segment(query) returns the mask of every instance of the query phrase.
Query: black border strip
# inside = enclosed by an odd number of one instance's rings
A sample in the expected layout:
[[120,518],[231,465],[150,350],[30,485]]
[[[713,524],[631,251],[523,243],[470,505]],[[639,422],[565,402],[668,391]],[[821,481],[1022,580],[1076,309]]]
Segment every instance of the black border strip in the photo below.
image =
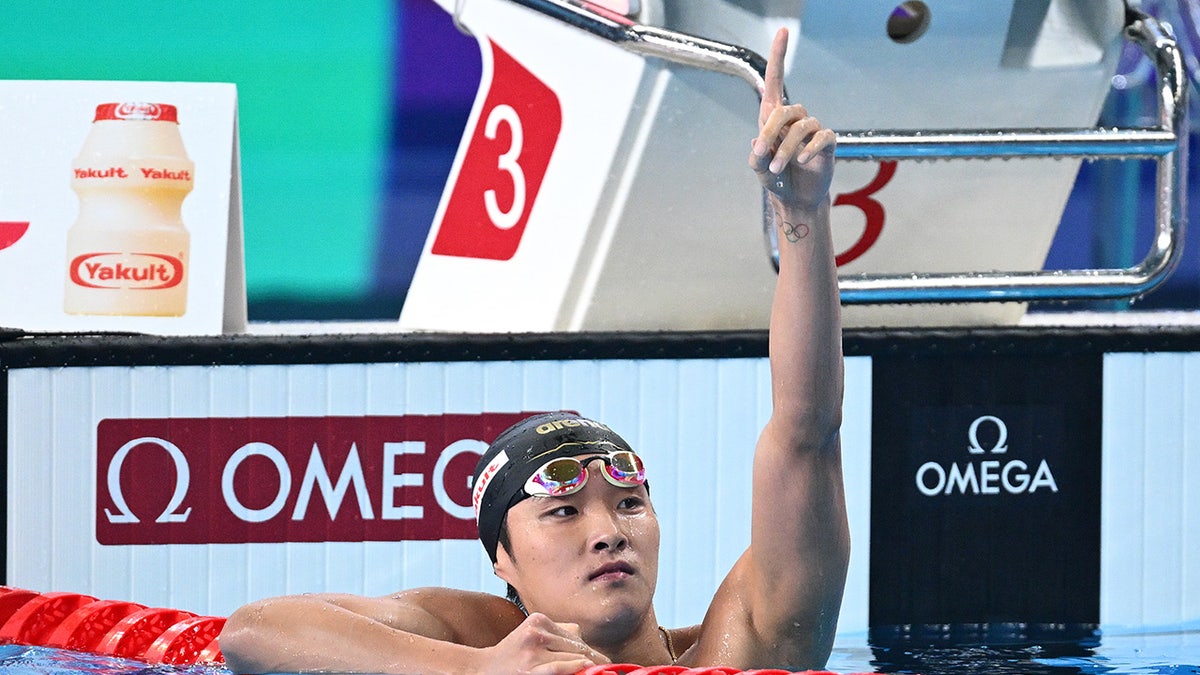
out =
[[[469,334],[428,333],[303,335],[237,335],[206,337],[168,337],[122,334],[74,335],[24,335],[0,341],[0,368],[199,365],[260,365],[346,363],[614,359],[691,359],[764,357],[767,353],[766,331],[707,331],[703,332],[640,332]],[[845,330],[844,347],[847,356],[910,356],[994,354],[1070,354],[1115,352],[1200,351],[1200,326],[1156,327],[886,329]]]
[[766,355],[766,333],[761,331],[738,332],[664,333],[441,334],[437,333],[325,335],[235,335],[215,337],[162,337],[138,335],[78,335],[28,336],[0,344],[0,368],[186,365],[250,365],[527,360],[633,359],[758,357]]
[[1181,352],[1200,351],[1200,326],[1181,326],[1061,327],[1006,327],[978,328],[846,330],[844,337],[846,355],[881,356],[885,355],[918,356],[948,355],[964,357],[977,354],[1101,354],[1113,352]]

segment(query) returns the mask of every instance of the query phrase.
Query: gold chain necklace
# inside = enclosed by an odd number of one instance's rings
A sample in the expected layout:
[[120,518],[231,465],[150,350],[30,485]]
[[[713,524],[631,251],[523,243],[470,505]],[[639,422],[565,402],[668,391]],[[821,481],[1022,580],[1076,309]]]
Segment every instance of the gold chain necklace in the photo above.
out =
[[663,637],[664,642],[671,660],[671,665],[676,665],[678,657],[676,654],[671,635],[669,631],[660,625],[658,628]]

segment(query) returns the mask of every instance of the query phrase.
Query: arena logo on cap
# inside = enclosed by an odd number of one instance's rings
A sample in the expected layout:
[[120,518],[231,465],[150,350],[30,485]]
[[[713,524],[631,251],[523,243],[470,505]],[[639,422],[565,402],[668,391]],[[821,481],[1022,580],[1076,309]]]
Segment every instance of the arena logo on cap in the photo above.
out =
[[[1001,490],[1010,494],[1033,493],[1042,489],[1057,493],[1058,487],[1048,462],[1043,458],[1031,475],[1028,463],[1020,459],[984,459],[976,462],[952,462],[947,467],[934,461],[925,462],[916,470],[915,481],[917,489],[927,497],[956,494],[989,495],[1001,494]],[[978,416],[970,425],[967,434],[970,443],[967,450],[970,455],[1005,455],[1008,451],[1008,427],[1001,418],[990,415]],[[980,428],[986,424],[994,427],[998,435],[990,450],[985,450],[979,439]]]
[[601,423],[585,418],[572,419],[568,418],[545,423],[541,424],[536,428],[536,432],[541,435],[547,434],[557,430],[561,430],[565,428],[584,427],[590,427],[612,432],[609,427]]

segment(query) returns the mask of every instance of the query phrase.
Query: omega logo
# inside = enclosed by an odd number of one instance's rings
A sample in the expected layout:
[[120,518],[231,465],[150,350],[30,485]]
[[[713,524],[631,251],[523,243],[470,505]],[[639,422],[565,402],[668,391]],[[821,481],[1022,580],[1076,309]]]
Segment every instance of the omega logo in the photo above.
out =
[[129,441],[120,447],[109,464],[107,475],[107,487],[113,502],[119,512],[115,514],[106,507],[105,512],[109,523],[140,523],[139,519],[129,508],[121,487],[120,480],[121,470],[126,458],[132,449],[144,443],[152,444],[165,450],[174,462],[176,477],[175,489],[169,502],[164,511],[155,519],[156,523],[186,522],[192,510],[189,506],[183,513],[176,513],[187,494],[190,482],[190,467],[184,454],[179,447],[168,441],[153,437],[141,437]]
[[968,430],[968,437],[971,443],[968,447],[968,451],[973,454],[983,454],[985,451],[981,446],[978,439],[978,431],[980,424],[986,421],[993,423],[997,428],[999,435],[997,440],[991,451],[994,454],[1003,454],[1007,452],[1007,427],[1001,419],[990,415],[984,415],[974,420]]
[[[1019,459],[1011,459],[1004,463],[1000,458],[960,464],[955,462],[946,467],[934,461],[924,462],[915,474],[915,485],[924,496],[933,497],[939,495],[961,494],[986,495],[999,494],[1001,489],[1010,494],[1033,493],[1040,489],[1047,489],[1057,494],[1058,488],[1048,462],[1043,458],[1031,475],[1027,463]],[[1008,430],[1004,421],[997,416],[984,415],[975,419],[970,425],[967,433],[970,443],[966,449],[972,455],[1003,455],[1007,453]],[[995,427],[998,434],[997,440],[990,449],[985,449],[979,441],[979,429],[985,423]]]
[[[397,488],[423,486],[427,477],[424,473],[384,471],[371,484],[380,486],[379,490],[369,489],[357,444],[352,444],[335,482],[331,478],[318,445],[314,442],[301,480],[290,519],[294,521],[305,520],[315,492],[319,492],[332,519],[336,517],[348,492],[353,492],[352,502],[364,521],[377,518],[372,501],[380,504],[378,518],[384,520],[421,519],[425,517],[425,504],[396,504],[395,496]],[[282,451],[268,443],[255,441],[244,444],[231,455],[221,470],[221,493],[225,507],[238,520],[249,523],[260,523],[271,520],[281,513],[293,492],[293,473]],[[143,436],[124,443],[115,453],[107,466],[107,489],[116,511],[104,508],[107,521],[114,524],[133,524],[142,522],[131,510],[123,492],[120,479],[126,458],[133,449],[144,444],[156,447],[166,452],[174,463],[175,483],[171,499],[154,523],[186,523],[193,510],[190,506],[181,510],[191,485],[191,473],[187,455],[175,444],[159,437]],[[473,505],[456,503],[447,492],[445,481],[450,462],[463,453],[482,454],[487,445],[475,439],[461,439],[447,445],[439,455],[429,477],[435,503],[448,516],[466,520],[474,519]],[[258,455],[268,460],[278,474],[279,484],[272,501],[263,508],[248,508],[235,490],[235,477],[240,466],[248,459]],[[383,442],[384,466],[391,466],[399,455],[425,454],[426,444],[420,441]]]
[[93,479],[95,487],[95,539],[100,546],[306,542],[382,542],[474,539],[477,535],[470,480],[475,463],[498,432],[538,411],[393,415],[355,415],[250,417],[106,418],[97,423]]

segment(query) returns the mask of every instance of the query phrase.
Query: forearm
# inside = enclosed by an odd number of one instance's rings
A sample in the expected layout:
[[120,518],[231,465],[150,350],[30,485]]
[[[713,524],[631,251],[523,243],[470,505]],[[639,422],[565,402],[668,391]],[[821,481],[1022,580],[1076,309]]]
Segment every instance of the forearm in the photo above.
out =
[[262,601],[243,607],[230,616],[220,637],[222,651],[231,669],[237,673],[328,671],[384,673],[468,673],[478,650],[426,635],[404,631],[316,596],[293,596]]
[[831,204],[826,196],[815,209],[786,204],[772,196],[779,238],[779,272],[771,316],[769,349],[771,366],[774,410],[772,422],[777,432],[793,440],[788,444],[822,448],[835,441],[840,426],[843,391],[843,368],[840,303],[829,216]]

